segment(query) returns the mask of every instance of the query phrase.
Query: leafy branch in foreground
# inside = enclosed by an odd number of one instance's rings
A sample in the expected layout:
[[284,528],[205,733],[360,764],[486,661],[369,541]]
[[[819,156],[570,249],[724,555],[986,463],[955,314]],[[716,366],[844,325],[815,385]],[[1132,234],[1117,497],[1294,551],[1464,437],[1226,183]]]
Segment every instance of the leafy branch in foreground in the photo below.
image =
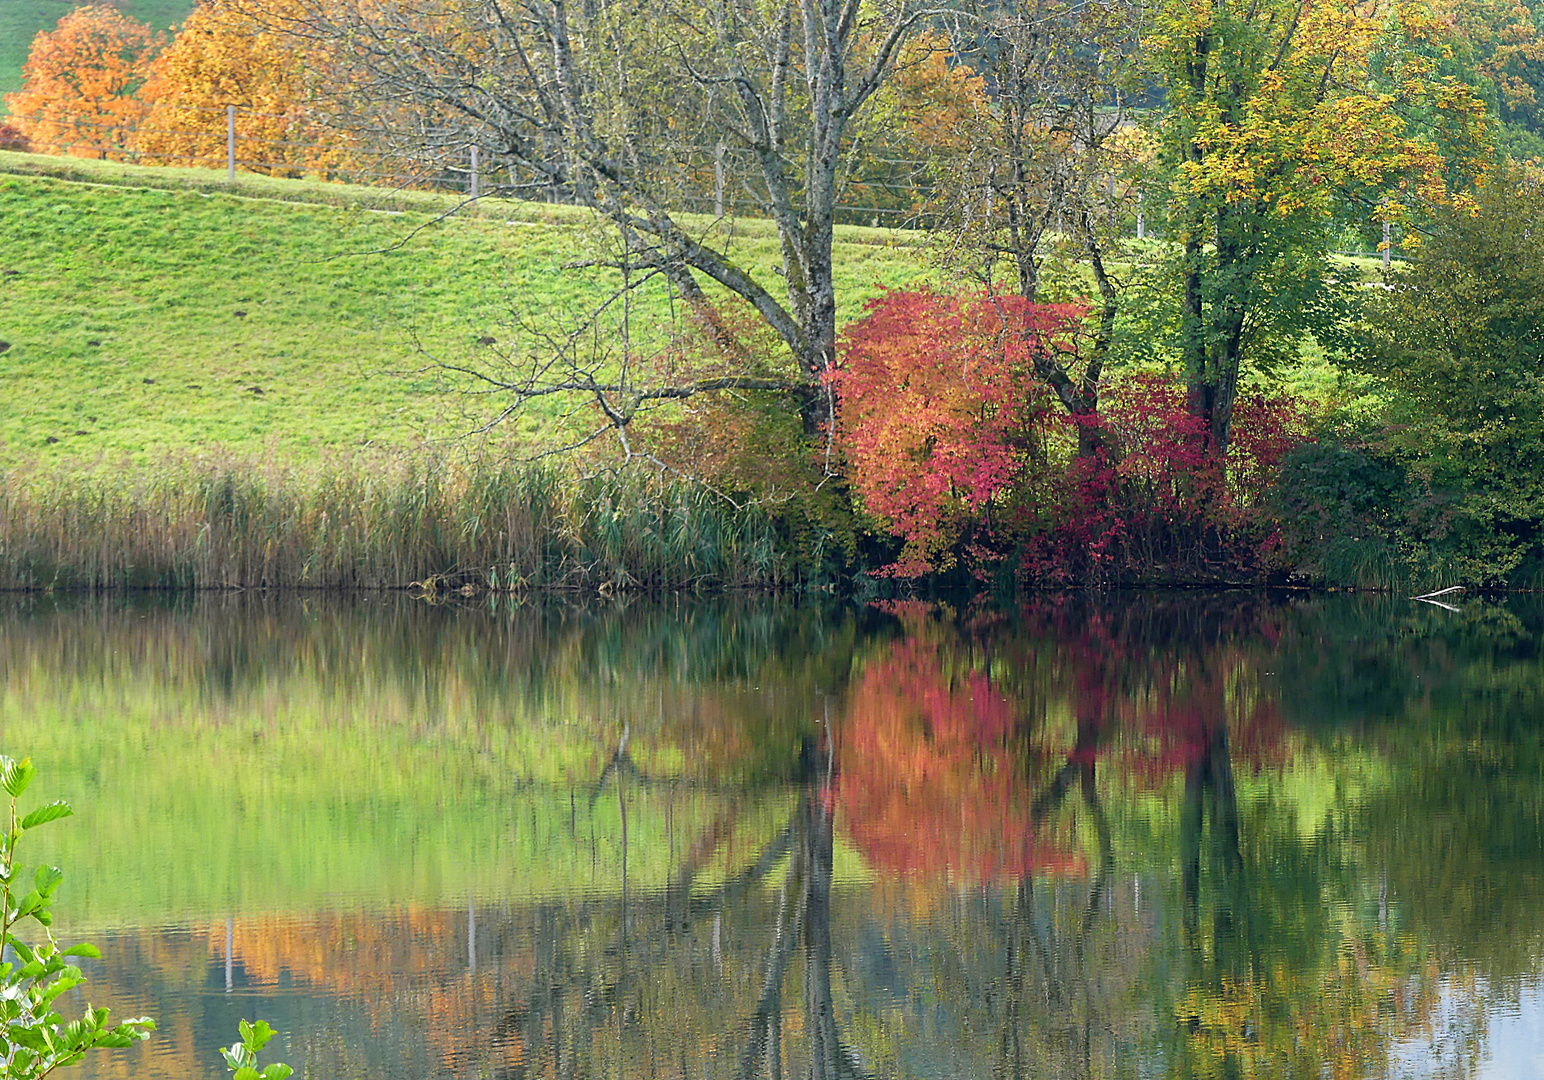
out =
[[295,1071],[284,1063],[271,1063],[259,1072],[256,1063],[257,1055],[277,1032],[265,1021],[259,1020],[254,1023],[243,1020],[238,1023],[242,1041],[233,1044],[230,1048],[221,1048],[221,1053],[233,1075],[233,1080],[287,1080]]
[[[0,786],[10,798],[10,825],[0,839],[0,955],[13,954],[15,959],[0,964],[0,1075],[12,1080],[39,1080],[57,1069],[78,1063],[89,1049],[130,1046],[147,1038],[156,1025],[145,1016],[109,1026],[109,1010],[88,1005],[80,1019],[68,1022],[53,1008],[57,998],[85,981],[80,969],[66,961],[72,956],[100,957],[97,947],[84,943],[61,949],[51,933],[51,906],[64,874],[56,867],[38,866],[30,890],[16,873],[15,848],[25,832],[74,813],[62,799],[40,806],[18,819],[17,802],[37,772],[28,758],[17,761],[0,754]],[[14,936],[13,928],[29,918],[43,929],[44,941],[32,946]]]

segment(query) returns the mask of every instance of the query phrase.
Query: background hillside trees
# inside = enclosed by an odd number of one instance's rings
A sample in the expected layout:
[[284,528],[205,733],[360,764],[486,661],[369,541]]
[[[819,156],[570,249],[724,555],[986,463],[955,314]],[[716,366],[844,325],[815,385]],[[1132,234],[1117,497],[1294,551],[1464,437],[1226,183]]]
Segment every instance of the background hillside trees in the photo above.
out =
[[[314,119],[314,104],[331,74],[327,48],[284,38],[225,0],[207,0],[194,9],[169,47],[154,60],[140,95],[150,105],[143,130],[134,138],[147,163],[222,165],[226,154],[225,112],[228,106],[237,106],[237,138],[243,143],[243,169],[275,174],[315,171],[346,159],[346,143],[354,142]],[[285,10],[284,0],[269,0],[269,10],[277,15]]]
[[132,139],[132,129],[142,121],[148,109],[139,92],[147,77],[150,63],[164,39],[149,27],[104,4],[79,7],[61,18],[55,30],[38,33],[25,65],[23,91],[5,97],[15,125],[28,140],[33,152],[77,155],[119,160]]

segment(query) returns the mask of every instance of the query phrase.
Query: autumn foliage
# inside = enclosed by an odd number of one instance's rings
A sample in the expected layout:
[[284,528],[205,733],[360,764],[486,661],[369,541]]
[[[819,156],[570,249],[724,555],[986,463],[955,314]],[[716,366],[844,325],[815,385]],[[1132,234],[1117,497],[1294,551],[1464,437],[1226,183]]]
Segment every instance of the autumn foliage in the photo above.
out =
[[1130,375],[1107,389],[1098,415],[1084,422],[1100,425],[1106,435],[1096,453],[1070,461],[1040,507],[1040,516],[1021,534],[1021,572],[1032,579],[1049,582],[1147,580],[1177,574],[1200,580],[1251,578],[1268,568],[1280,535],[1266,510],[1267,496],[1287,452],[1304,440],[1307,430],[1300,410],[1291,399],[1257,394],[1242,396],[1237,403],[1228,457],[1222,462],[1211,454],[1205,437],[1207,421],[1189,409],[1185,389],[1170,379]]
[[23,70],[23,90],[5,97],[15,123],[34,152],[126,160],[133,132],[149,110],[139,93],[148,75],[150,64],[164,40],[150,28],[107,5],[91,5],[78,8],[61,18],[55,30],[38,33]]
[[1034,875],[1082,873],[1088,863],[1077,842],[1074,818],[1036,814],[1034,785],[1025,781],[1041,769],[1034,747],[1019,736],[1020,709],[982,671],[951,666],[946,650],[919,618],[910,621],[922,632],[910,634],[867,668],[854,687],[841,743],[839,793],[845,831],[870,863],[893,870],[979,881]]
[[327,45],[290,38],[274,28],[295,15],[291,0],[264,0],[260,9],[236,0],[209,0],[196,6],[170,43],[146,26],[108,6],[80,7],[60,20],[57,29],[37,35],[24,71],[24,90],[7,98],[15,129],[5,142],[37,152],[211,168],[224,166],[227,153],[227,108],[236,108],[236,151],[241,169],[277,175],[328,174],[344,166],[359,168],[359,139],[326,127],[316,108],[323,84],[335,76]]
[[900,559],[886,571],[903,578],[952,567],[961,545],[982,541],[991,530],[1001,504],[1045,453],[1043,442],[1048,406],[1031,373],[1031,352],[1058,348],[1081,313],[1075,306],[1026,304],[1018,297],[895,291],[869,303],[867,315],[846,331],[841,369],[834,376],[841,403],[841,425],[851,480],[868,510],[906,541]]
[[[1291,401],[1255,395],[1240,399],[1229,458],[1222,464],[1207,450],[1204,421],[1189,410],[1184,387],[1166,378],[1129,375],[1102,389],[1099,412],[1074,418],[1055,407],[1034,369],[1035,350],[1071,351],[1083,311],[1076,306],[1027,304],[1019,299],[976,293],[918,292],[892,292],[870,304],[867,316],[848,329],[837,386],[841,401],[841,433],[850,475],[866,509],[904,543],[898,560],[877,572],[886,576],[913,577],[946,571],[961,561],[974,570],[1016,559],[1015,572],[1040,581],[1120,580],[1179,568],[1200,578],[1258,571],[1275,534],[1260,509],[1285,453],[1303,439],[1303,420]],[[1098,429],[1099,439],[1079,439],[1079,425]]]
[[181,27],[170,47],[156,59],[142,93],[151,108],[145,128],[135,141],[148,163],[220,165],[226,160],[226,108],[235,105],[237,150],[243,169],[277,176],[322,171],[350,161],[349,143],[317,121],[312,103],[330,67],[326,49],[316,43],[288,40],[268,25],[286,17],[285,0],[265,0],[263,23],[254,18],[249,6],[227,0],[211,0],[198,6]]

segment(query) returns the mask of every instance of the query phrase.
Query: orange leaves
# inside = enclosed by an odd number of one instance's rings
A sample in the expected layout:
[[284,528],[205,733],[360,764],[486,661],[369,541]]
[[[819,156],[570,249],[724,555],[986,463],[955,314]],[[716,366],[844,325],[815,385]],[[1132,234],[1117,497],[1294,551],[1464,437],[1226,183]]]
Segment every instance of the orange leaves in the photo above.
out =
[[239,0],[208,0],[195,8],[168,48],[162,35],[106,6],[82,7],[61,18],[56,30],[37,35],[24,71],[24,89],[6,99],[21,134],[35,152],[92,156],[152,163],[218,167],[226,161],[226,107],[237,107],[237,155],[243,169],[282,174],[323,171],[353,162],[354,142],[323,129],[312,109],[320,83],[331,73],[326,46],[289,39],[273,28],[300,14],[294,0],[263,0],[260,8]]
[[250,5],[230,0],[212,0],[197,7],[181,28],[170,48],[156,60],[142,95],[150,105],[149,118],[136,144],[150,161],[183,164],[194,162],[208,167],[223,163],[226,151],[225,109],[237,106],[237,153],[243,168],[273,174],[321,170],[344,162],[348,153],[309,116],[314,81],[329,69],[323,49],[313,44],[301,44],[284,38],[267,24],[282,21],[289,12],[290,0],[264,0],[262,22],[252,15]]
[[965,153],[969,148],[969,130],[987,115],[990,105],[984,79],[964,64],[952,63],[947,41],[939,33],[931,32],[919,36],[908,44],[908,55],[897,68],[893,82],[896,109],[908,138],[921,152]]
[[907,577],[950,568],[964,526],[1007,491],[1028,462],[1037,424],[1046,411],[1032,369],[1035,351],[1054,349],[1082,312],[1069,306],[1025,304],[1020,298],[974,294],[947,296],[930,292],[895,292],[870,303],[868,314],[847,330],[841,368],[835,378],[841,401],[841,433],[849,458],[849,474],[867,509],[905,539],[903,553],[890,572]]
[[138,93],[146,79],[152,59],[164,42],[151,28],[103,4],[80,7],[61,18],[55,30],[38,33],[23,70],[23,90],[5,98],[16,123],[36,152],[122,159],[130,139],[129,130],[139,123],[147,110]]
[[[954,56],[945,35],[931,30],[915,37],[905,45],[892,77],[881,89],[852,131],[853,162],[845,181],[844,204],[878,210],[919,210],[931,198],[937,173],[965,167],[977,130],[990,115],[991,107],[984,80]],[[870,51],[877,43],[866,38],[862,46]]]
[[1013,735],[1018,716],[1015,706],[981,670],[954,670],[946,651],[922,637],[909,637],[868,668],[855,686],[840,743],[839,793],[845,830],[870,863],[889,869],[971,880],[1082,872],[1086,865],[1071,819],[1036,816],[1022,748]]

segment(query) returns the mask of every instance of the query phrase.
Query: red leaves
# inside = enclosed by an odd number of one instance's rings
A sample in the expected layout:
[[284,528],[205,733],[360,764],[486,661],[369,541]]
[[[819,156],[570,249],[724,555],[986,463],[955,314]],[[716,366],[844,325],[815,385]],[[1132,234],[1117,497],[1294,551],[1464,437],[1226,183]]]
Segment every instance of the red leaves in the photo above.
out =
[[854,688],[840,742],[839,790],[846,831],[870,864],[922,875],[980,880],[1082,872],[1086,864],[1072,819],[1038,820],[1033,811],[1034,792],[1026,782],[1025,754],[1032,752],[1014,737],[1021,711],[981,670],[957,670],[940,643],[910,636],[868,667]]
[[[1157,376],[1131,375],[1102,388],[1099,414],[1073,418],[1055,408],[1034,364],[1039,350],[1068,349],[1082,309],[1064,305],[1035,305],[982,293],[893,292],[869,304],[868,314],[848,329],[836,383],[841,402],[841,433],[853,485],[868,510],[905,543],[898,561],[878,573],[908,578],[950,569],[962,555],[978,567],[1018,549],[1021,575],[1040,582],[1232,578],[1257,573],[1275,530],[1262,511],[1265,494],[1286,452],[1302,438],[1301,416],[1289,400],[1256,396],[1239,399],[1226,469],[1209,450],[1206,419],[1190,414],[1183,386]],[[1098,425],[1105,434],[1092,454],[1076,454],[1076,424]]]
[[836,385],[841,403],[841,430],[853,483],[868,509],[906,541],[900,560],[885,571],[903,578],[949,568],[956,560],[955,548],[969,526],[990,516],[990,507],[1020,482],[1047,416],[1046,396],[1032,376],[1034,350],[1055,348],[1082,312],[1066,305],[1030,305],[1015,297],[918,291],[890,293],[868,304],[868,314],[847,330]]
[[1113,436],[1098,454],[1070,462],[1067,485],[1048,528],[1026,539],[1023,574],[1038,580],[1228,580],[1256,576],[1277,532],[1263,504],[1285,453],[1304,438],[1301,413],[1290,399],[1249,396],[1238,401],[1226,469],[1209,449],[1206,420],[1189,412],[1183,386],[1156,376],[1128,376],[1105,391],[1097,422]]

